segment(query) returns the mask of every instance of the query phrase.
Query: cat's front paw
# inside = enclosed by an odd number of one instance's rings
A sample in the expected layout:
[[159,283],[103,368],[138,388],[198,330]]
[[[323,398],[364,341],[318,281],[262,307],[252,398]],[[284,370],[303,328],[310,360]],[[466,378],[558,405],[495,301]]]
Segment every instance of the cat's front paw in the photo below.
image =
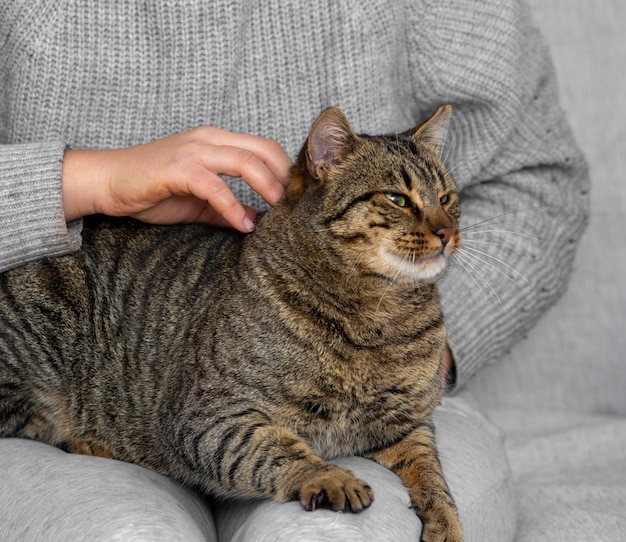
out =
[[424,518],[424,524],[422,533],[421,542],[463,542],[463,535],[457,512],[455,508],[446,506],[439,510],[437,514],[430,514]]
[[300,502],[305,509],[311,511],[321,508],[343,511],[359,512],[370,506],[373,500],[373,492],[370,486],[364,482],[354,477],[350,471],[337,467],[315,473],[308,481],[304,483],[300,491]]

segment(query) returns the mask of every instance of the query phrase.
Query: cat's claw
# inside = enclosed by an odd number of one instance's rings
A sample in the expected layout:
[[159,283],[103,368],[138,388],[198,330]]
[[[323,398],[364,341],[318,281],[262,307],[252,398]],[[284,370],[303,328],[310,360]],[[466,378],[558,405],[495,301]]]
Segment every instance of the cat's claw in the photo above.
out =
[[332,470],[319,473],[305,483],[300,492],[300,500],[302,505],[306,510],[311,511],[318,509],[328,509],[338,511],[359,512],[370,506],[373,500],[373,492],[370,486],[364,482],[355,478],[349,471],[338,468]]

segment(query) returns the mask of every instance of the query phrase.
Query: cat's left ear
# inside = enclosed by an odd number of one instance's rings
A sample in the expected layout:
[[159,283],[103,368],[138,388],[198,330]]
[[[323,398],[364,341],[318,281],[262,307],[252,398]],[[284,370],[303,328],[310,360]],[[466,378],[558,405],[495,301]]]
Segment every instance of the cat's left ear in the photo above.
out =
[[452,112],[452,105],[449,104],[438,108],[436,112],[426,121],[416,128],[407,133],[417,141],[435,148],[440,155],[443,150],[445,143]]
[[336,108],[329,108],[322,112],[311,128],[307,141],[306,157],[308,170],[313,177],[324,182],[330,170],[338,165],[353,151],[358,137],[354,132],[343,112]]

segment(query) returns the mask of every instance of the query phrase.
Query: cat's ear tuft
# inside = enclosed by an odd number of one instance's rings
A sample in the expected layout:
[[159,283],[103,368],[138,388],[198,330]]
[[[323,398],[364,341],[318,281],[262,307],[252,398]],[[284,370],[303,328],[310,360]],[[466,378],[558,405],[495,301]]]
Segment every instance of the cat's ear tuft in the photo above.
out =
[[336,108],[329,108],[322,112],[311,128],[307,141],[307,148],[306,153],[308,170],[314,178],[324,181],[332,168],[338,166],[353,150],[358,136],[354,133],[344,113]]
[[449,104],[438,108],[436,112],[426,121],[409,133],[417,141],[435,148],[440,155],[445,145],[447,134],[452,112],[452,105]]

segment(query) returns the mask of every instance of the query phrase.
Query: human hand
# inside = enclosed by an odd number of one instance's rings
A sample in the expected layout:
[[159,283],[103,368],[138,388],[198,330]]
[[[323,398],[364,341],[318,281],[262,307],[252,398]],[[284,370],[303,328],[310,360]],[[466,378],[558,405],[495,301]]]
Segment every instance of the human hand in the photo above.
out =
[[292,162],[280,145],[274,141],[251,135],[228,132],[217,128],[204,126],[135,147],[111,150],[66,150],[63,167],[63,192],[65,216],[67,221],[91,214],[100,213],[112,216],[130,216],[146,222],[163,224],[193,222],[206,222],[221,226],[231,226],[245,233],[253,229],[257,211],[240,203],[225,182],[218,174],[240,177],[272,206],[283,196]]

